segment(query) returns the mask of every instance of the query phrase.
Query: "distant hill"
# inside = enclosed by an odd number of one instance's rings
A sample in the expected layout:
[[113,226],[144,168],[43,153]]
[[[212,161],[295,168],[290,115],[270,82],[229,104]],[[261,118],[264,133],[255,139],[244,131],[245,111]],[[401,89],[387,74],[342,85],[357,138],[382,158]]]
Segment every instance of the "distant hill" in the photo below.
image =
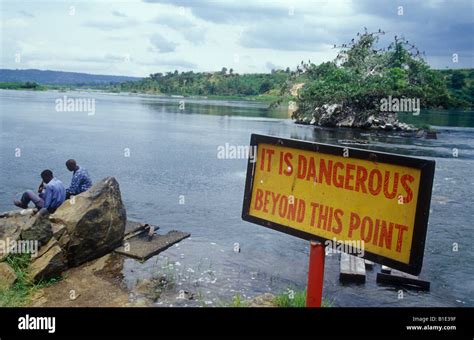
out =
[[70,72],[31,69],[16,70],[6,69],[0,69],[0,82],[35,82],[44,85],[62,85],[85,86],[103,85],[123,82],[128,81],[137,81],[143,79],[136,77],[103,75]]

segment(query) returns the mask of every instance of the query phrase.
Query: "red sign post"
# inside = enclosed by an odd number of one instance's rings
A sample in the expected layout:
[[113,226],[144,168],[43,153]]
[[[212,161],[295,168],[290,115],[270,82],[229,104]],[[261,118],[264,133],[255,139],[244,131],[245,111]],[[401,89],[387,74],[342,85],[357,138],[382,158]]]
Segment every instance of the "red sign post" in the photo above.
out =
[[315,241],[310,241],[310,249],[309,268],[307,290],[306,307],[321,307],[322,299],[322,294],[324,278],[325,252],[325,248],[323,244]]

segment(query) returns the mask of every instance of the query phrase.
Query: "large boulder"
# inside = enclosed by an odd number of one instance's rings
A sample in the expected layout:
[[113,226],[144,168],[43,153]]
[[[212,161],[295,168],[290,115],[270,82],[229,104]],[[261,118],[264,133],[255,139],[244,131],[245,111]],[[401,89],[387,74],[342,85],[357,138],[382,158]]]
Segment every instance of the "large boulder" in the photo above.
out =
[[126,220],[126,211],[122,201],[118,182],[112,177],[108,177],[93,185],[88,191],[76,196],[63,204],[56,211],[50,218],[53,224],[64,225],[67,229],[61,234],[59,242],[64,249],[68,264],[68,266],[77,266],[85,262],[99,257],[111,251],[121,245],[124,235]]

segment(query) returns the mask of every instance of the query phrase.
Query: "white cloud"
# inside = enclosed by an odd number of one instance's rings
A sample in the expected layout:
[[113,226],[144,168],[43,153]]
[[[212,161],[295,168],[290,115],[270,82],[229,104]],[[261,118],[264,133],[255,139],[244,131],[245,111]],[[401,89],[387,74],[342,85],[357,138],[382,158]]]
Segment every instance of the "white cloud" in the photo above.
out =
[[121,12],[117,10],[113,10],[112,12],[112,16],[113,15],[117,17],[121,17],[124,18],[129,17],[126,14]]
[[166,15],[161,15],[151,20],[150,22],[155,24],[165,26],[177,31],[187,40],[195,44],[202,44],[205,40],[205,29],[200,24],[200,23],[182,14],[176,13],[172,15],[168,14]]
[[[99,0],[74,3],[76,15],[69,15],[71,2],[66,0],[39,0],[32,2],[2,1],[1,24],[2,32],[0,68],[23,68],[40,67],[46,69],[140,76],[173,70],[215,71],[224,67],[233,68],[236,73],[255,72],[268,72],[273,66],[294,68],[300,61],[309,59],[317,63],[333,59],[337,53],[331,45],[347,42],[366,26],[372,31],[380,28],[390,33],[382,40],[386,43],[394,34],[402,35],[426,51],[428,63],[436,67],[474,67],[472,2],[468,0],[450,2],[438,0],[411,2],[404,5],[404,16],[395,15],[397,4],[390,0],[288,0],[230,0],[226,1],[206,0],[159,0],[115,2]],[[451,64],[452,53],[459,53],[459,63]],[[15,53],[22,54],[21,63],[15,63]]]
[[154,33],[150,38],[150,41],[154,48],[158,50],[161,53],[167,53],[175,51],[178,44],[165,38],[165,37],[158,33]]

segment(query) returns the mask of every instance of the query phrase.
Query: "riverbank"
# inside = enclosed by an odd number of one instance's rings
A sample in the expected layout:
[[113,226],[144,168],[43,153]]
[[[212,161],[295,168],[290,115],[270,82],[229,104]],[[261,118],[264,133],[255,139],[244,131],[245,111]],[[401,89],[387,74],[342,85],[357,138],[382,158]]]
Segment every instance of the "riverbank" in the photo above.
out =
[[[163,273],[155,278],[140,280],[131,288],[127,287],[122,280],[122,273],[125,257],[117,254],[107,254],[107,255],[76,268],[71,269],[64,273],[62,278],[54,283],[37,289],[24,299],[23,306],[32,307],[178,307],[205,307],[289,307],[304,308],[306,303],[306,292],[289,289],[277,295],[267,293],[251,297],[244,297],[239,294],[234,295],[232,299],[218,301],[214,304],[210,304],[199,294],[179,289],[172,272],[168,271]],[[326,297],[323,302],[323,307],[332,307],[332,302]]]
[[[282,97],[275,94],[243,95],[193,95],[167,94],[158,92],[142,91],[120,91],[98,86],[94,87],[61,86],[57,85],[32,85],[25,83],[12,83],[0,82],[0,90],[21,90],[59,92],[75,92],[82,93],[80,92],[122,95],[144,95],[159,98],[170,98],[177,99],[181,98],[185,99],[208,100],[220,100],[227,101],[232,100],[265,103],[269,105]],[[290,101],[292,97],[288,96],[283,99],[284,103]]]

